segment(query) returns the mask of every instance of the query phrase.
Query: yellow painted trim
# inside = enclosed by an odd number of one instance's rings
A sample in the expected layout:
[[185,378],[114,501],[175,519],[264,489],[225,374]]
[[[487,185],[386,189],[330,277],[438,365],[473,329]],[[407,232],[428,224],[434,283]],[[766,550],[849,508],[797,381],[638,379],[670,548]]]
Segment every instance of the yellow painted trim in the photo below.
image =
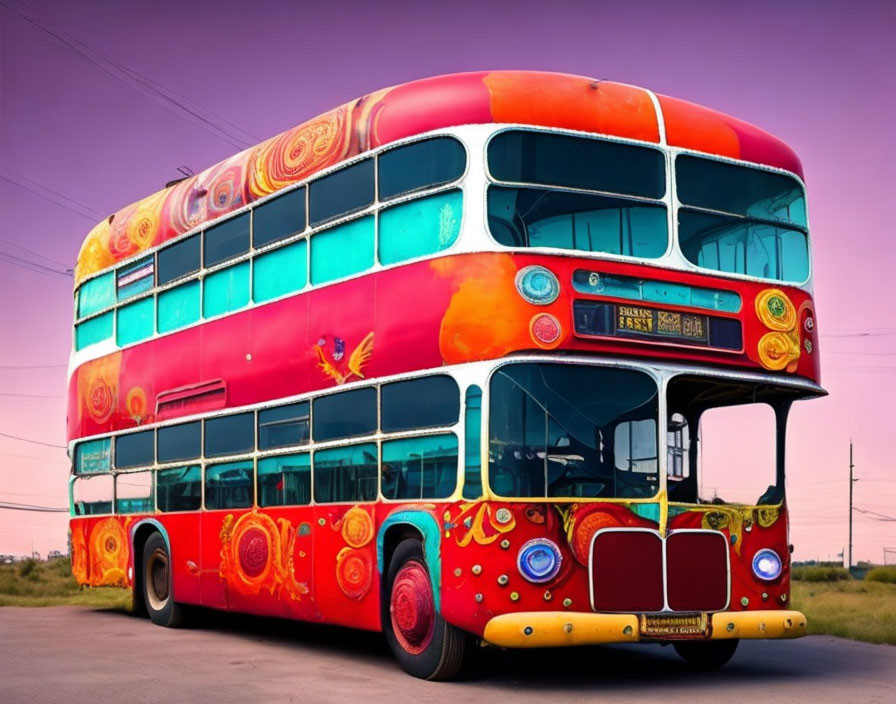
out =
[[505,614],[493,618],[487,623],[483,637],[488,643],[499,646],[514,648],[555,647],[637,641],[639,637],[638,616],[631,614],[604,614],[554,611],[550,612],[528,612]]
[[798,638],[806,635],[807,619],[801,612],[788,610],[767,610],[763,611],[723,612],[712,614],[712,639],[769,639]]
[[[524,612],[499,615],[489,620],[484,631],[483,638],[488,644],[510,648],[562,647],[610,643],[635,642],[640,640],[639,614],[619,614],[549,611],[545,612]],[[785,610],[763,610],[765,611],[721,612],[711,614],[711,640],[730,639],[768,639],[797,638],[806,635],[807,618],[800,612]]]

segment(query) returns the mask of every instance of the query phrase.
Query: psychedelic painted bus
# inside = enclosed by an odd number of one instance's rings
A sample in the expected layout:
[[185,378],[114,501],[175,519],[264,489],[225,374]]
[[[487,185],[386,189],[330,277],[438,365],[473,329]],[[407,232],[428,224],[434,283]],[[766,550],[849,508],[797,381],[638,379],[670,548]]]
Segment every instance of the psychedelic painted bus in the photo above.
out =
[[420,678],[445,679],[456,673],[470,642],[517,648],[643,641],[672,643],[685,660],[701,666],[722,666],[742,638],[794,638],[806,633],[806,617],[790,608],[788,518],[784,492],[786,420],[793,401],[821,395],[804,184],[799,160],[784,143],[751,125],[705,108],[628,85],[559,74],[501,71],[442,76],[381,90],[330,111],[114,213],[88,233],[76,265],[68,405],[73,572],[80,583],[133,588],[135,608],[163,626],[176,626],[190,605],[383,631],[403,669]]

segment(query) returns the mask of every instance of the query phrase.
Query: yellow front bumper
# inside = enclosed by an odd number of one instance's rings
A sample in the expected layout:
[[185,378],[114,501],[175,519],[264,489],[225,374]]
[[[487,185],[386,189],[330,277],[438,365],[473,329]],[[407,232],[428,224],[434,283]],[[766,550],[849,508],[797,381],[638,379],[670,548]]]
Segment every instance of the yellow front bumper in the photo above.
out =
[[[650,633],[642,633],[642,618],[636,614],[619,614],[564,612],[525,612],[500,615],[490,619],[486,625],[483,637],[490,645],[513,648],[553,647],[635,642],[645,639],[656,640],[665,639]],[[798,611],[765,610],[744,612],[719,612],[708,615],[708,626],[706,635],[687,636],[690,639],[765,639],[796,638],[806,635],[806,617]]]

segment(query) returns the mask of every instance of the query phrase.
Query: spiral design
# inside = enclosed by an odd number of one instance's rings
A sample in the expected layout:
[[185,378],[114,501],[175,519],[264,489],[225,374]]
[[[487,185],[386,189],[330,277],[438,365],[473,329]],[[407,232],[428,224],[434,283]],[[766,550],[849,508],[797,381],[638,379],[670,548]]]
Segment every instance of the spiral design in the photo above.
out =
[[246,205],[245,180],[246,163],[249,156],[248,152],[243,152],[215,167],[207,176],[208,182],[206,189],[207,209],[212,218]]
[[95,586],[103,585],[124,584],[126,580],[126,572],[128,560],[128,549],[127,533],[117,519],[111,517],[102,520],[94,526],[90,536],[90,546],[91,566],[90,583]]
[[755,301],[756,314],[764,325],[773,331],[786,332],[793,330],[797,322],[797,317],[795,307],[786,294],[778,289],[766,289],[759,294]]
[[126,393],[125,405],[128,415],[139,425],[147,416],[147,401],[146,392],[140,387],[133,387]]
[[757,350],[760,362],[767,369],[777,371],[784,369],[792,362],[799,358],[800,352],[798,341],[794,341],[793,336],[783,332],[769,332],[760,339]]
[[362,600],[371,589],[373,578],[373,572],[370,557],[357,549],[347,547],[342,549],[337,555],[336,568],[336,582],[345,595],[354,600]]
[[373,538],[374,533],[373,524],[369,514],[363,509],[356,506],[349,510],[343,518],[342,527],[342,535],[346,543],[353,548],[360,548],[368,544]]
[[249,159],[248,172],[248,189],[253,199],[272,193],[286,186],[301,180],[316,171],[339,161],[347,155],[348,139],[347,121],[348,111],[347,106],[341,106],[315,119],[305,123],[263,143],[254,149]]
[[99,375],[92,378],[88,387],[86,396],[87,408],[88,412],[97,424],[102,424],[109,420],[115,408],[116,403],[116,390],[114,386],[109,384],[104,377]]

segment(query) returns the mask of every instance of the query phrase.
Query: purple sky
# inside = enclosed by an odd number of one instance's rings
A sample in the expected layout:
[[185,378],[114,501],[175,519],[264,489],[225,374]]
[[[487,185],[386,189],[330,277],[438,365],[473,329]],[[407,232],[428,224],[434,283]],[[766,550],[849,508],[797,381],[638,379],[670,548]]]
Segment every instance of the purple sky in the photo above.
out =
[[[55,270],[71,267],[83,238],[96,221],[177,177],[180,164],[198,171],[235,152],[366,92],[425,76],[469,70],[513,68],[558,71],[631,83],[712,107],[758,125],[789,143],[802,158],[808,186],[817,306],[826,399],[798,404],[792,412],[788,483],[797,560],[834,555],[847,543],[848,442],[855,440],[855,506],[896,517],[896,488],[891,435],[896,414],[896,231],[890,210],[896,202],[896,2],[875,2],[573,2],[413,2],[170,2],[1,0],[0,27],[0,433],[63,446],[67,360],[70,346],[71,279],[14,265],[10,257],[29,259]],[[68,464],[63,451],[0,436],[0,501],[65,507]],[[0,510],[0,553],[22,553],[66,548],[67,515]],[[883,546],[896,547],[896,524],[856,514],[854,558],[881,561]],[[172,111],[153,88],[190,105],[208,120],[243,138],[240,145],[179,108]]]

